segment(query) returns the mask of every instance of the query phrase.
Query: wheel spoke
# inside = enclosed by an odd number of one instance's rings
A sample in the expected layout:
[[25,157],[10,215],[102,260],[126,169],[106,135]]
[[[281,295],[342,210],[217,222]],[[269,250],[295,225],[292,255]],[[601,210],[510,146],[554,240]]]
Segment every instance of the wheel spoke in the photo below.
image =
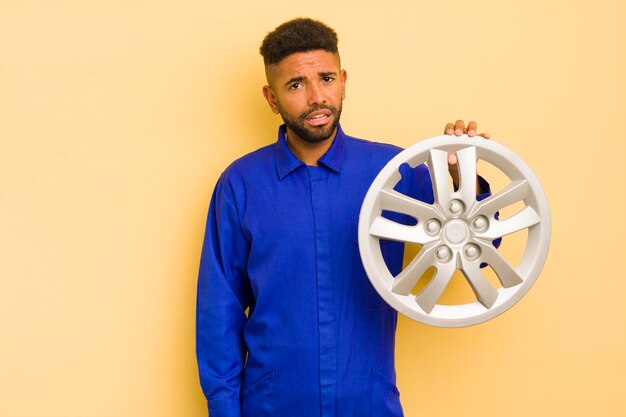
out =
[[502,221],[491,221],[489,229],[483,233],[478,233],[476,237],[483,239],[488,239],[492,240],[521,230],[532,226],[539,223],[541,220],[539,216],[532,207],[527,206],[516,214]]
[[435,200],[437,202],[442,206],[447,206],[447,205],[451,198],[451,192],[449,184],[448,157],[448,152],[437,149],[431,149],[429,154],[428,167],[433,185]]
[[487,263],[495,272],[500,282],[504,288],[509,288],[524,282],[517,272],[509,263],[492,245],[477,241],[477,242],[481,248],[482,253],[481,257],[481,261]]
[[462,264],[461,268],[471,287],[475,294],[478,301],[484,306],[489,309],[495,302],[498,296],[498,292],[489,282],[480,270],[480,261],[469,261],[463,257],[460,264]]
[[429,314],[441,296],[448,284],[453,274],[456,269],[454,260],[443,264],[437,264],[436,266],[437,270],[434,276],[424,289],[415,297],[415,301],[425,312]]
[[458,194],[460,199],[465,203],[467,207],[471,207],[476,201],[476,148],[472,146],[461,149],[457,153],[459,180],[459,185]]
[[425,233],[422,224],[411,226],[401,224],[380,216],[377,216],[369,231],[370,235],[376,236],[380,238],[385,239],[402,242],[419,243],[417,244],[425,245],[434,241],[438,238],[430,236]]
[[446,217],[438,210],[434,206],[415,199],[391,189],[382,189],[380,192],[380,200],[381,210],[387,210],[411,216],[415,218],[419,221],[424,221],[431,218],[438,218],[443,221]]
[[498,211],[516,202],[527,198],[529,190],[528,182],[526,180],[512,181],[503,189],[496,194],[489,197],[477,203],[473,210],[468,215],[468,217],[473,217],[479,215],[484,215],[488,217],[492,217]]
[[392,292],[402,295],[408,295],[417,282],[427,269],[434,264],[434,255],[436,245],[423,246],[417,255],[402,272],[395,277],[392,286]]

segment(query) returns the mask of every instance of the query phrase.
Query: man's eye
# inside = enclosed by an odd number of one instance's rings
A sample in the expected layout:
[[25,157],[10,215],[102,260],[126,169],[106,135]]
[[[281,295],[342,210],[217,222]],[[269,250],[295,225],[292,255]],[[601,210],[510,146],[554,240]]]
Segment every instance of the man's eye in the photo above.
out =
[[290,89],[296,90],[301,88],[301,83],[293,83],[290,87]]
[[323,81],[327,83],[331,82],[333,81],[333,77],[329,76],[326,76],[322,78]]

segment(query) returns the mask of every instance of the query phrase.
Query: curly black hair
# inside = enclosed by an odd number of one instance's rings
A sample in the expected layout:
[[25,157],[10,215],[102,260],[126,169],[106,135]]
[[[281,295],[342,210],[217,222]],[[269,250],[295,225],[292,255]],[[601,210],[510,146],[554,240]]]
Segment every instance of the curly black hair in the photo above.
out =
[[338,38],[336,33],[333,29],[321,22],[308,18],[297,18],[286,22],[277,27],[274,31],[268,33],[264,39],[260,48],[260,52],[263,57],[265,66],[278,63],[288,56],[294,53],[315,50],[323,50],[332,53],[338,53]]

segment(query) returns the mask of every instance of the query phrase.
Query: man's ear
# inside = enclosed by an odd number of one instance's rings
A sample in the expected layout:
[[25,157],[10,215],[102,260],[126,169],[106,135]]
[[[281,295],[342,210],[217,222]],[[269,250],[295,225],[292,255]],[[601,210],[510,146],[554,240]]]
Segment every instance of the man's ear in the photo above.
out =
[[277,103],[276,96],[272,89],[269,85],[265,85],[264,87],[263,85],[263,95],[267,101],[271,109],[275,114],[279,114],[279,111]]
[[345,86],[347,79],[347,73],[345,69],[342,69],[340,73],[340,75],[342,86],[342,99],[345,99]]

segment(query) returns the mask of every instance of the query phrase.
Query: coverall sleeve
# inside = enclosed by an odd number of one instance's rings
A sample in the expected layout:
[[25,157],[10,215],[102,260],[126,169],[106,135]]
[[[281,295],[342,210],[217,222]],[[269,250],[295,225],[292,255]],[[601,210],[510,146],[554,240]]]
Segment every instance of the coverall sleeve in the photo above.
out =
[[201,387],[207,399],[210,417],[241,417],[240,394],[242,377],[247,351],[245,345],[243,332],[247,317],[245,311],[252,299],[250,287],[246,272],[249,246],[241,227],[233,192],[221,177],[216,186],[210,204],[200,264],[197,292],[196,329],[196,351]]
[[[478,175],[479,186],[481,193],[477,195],[477,201],[480,201],[492,195],[491,189],[489,183],[485,179]],[[497,248],[501,246],[502,238],[500,237],[493,240],[492,244]],[[496,212],[494,217],[496,220],[499,219],[499,212]],[[482,263],[480,268],[484,268],[488,264]]]

